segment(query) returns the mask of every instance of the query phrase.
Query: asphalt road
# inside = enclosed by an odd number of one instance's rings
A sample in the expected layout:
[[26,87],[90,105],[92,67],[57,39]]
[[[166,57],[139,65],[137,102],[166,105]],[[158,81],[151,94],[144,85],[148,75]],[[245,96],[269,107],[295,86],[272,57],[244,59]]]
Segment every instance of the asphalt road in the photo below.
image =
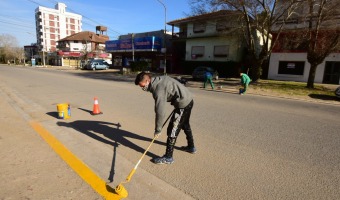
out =
[[[191,122],[198,152],[194,155],[176,150],[174,154],[175,163],[171,165],[155,165],[149,161],[154,156],[164,154],[165,132],[153,146],[140,165],[130,183],[126,184],[126,188],[129,192],[129,199],[248,199],[340,199],[340,134],[340,106],[250,95],[241,96],[234,93],[229,93],[203,90],[199,88],[190,88],[194,95],[195,102]],[[151,94],[144,92],[129,80],[107,73],[87,71],[53,70],[38,68],[0,66],[0,89],[27,117],[40,123],[82,161],[105,181],[112,180],[111,186],[115,186],[126,177],[150,142],[153,135],[154,121],[153,100]],[[72,119],[62,120],[56,118],[56,104],[66,102],[71,103]],[[103,114],[96,116],[91,115],[94,97],[98,97],[100,108]],[[181,132],[176,146],[185,145],[185,136]],[[169,115],[172,107],[168,106]]]

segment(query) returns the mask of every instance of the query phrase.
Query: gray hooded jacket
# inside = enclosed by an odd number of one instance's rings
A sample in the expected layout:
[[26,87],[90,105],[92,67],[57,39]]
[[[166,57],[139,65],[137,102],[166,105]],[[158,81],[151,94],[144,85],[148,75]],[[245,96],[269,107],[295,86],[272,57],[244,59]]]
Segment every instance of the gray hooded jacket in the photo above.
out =
[[155,132],[157,133],[161,132],[162,126],[164,122],[165,118],[165,108],[166,102],[170,102],[176,108],[185,108],[193,99],[192,95],[188,89],[182,84],[178,81],[168,76],[161,76],[157,77],[152,77],[151,82],[148,89],[153,95],[155,102],[155,111],[156,115],[155,122]]

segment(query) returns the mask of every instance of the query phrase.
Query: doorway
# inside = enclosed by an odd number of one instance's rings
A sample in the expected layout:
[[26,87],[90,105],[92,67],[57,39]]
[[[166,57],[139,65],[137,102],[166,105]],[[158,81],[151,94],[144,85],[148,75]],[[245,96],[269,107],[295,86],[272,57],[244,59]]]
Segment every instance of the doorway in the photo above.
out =
[[327,61],[326,64],[324,74],[323,83],[330,84],[340,84],[340,62],[333,62]]

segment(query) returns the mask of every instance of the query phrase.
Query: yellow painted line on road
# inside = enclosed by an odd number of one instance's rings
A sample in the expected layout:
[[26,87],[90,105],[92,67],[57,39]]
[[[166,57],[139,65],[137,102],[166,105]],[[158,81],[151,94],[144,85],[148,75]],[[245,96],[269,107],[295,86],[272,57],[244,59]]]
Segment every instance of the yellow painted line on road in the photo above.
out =
[[106,186],[106,182],[98,176],[87,166],[70,151],[60,142],[41,125],[38,122],[32,121],[30,123],[31,126],[52,148],[74,171],[86,182],[92,187],[95,191],[106,199],[111,199],[113,200],[121,198],[118,195],[108,191]]

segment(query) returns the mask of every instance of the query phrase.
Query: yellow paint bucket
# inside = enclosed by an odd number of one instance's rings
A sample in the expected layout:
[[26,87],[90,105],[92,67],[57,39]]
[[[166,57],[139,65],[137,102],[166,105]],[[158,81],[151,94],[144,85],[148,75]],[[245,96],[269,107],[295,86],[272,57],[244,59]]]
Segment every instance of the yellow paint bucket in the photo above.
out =
[[57,104],[57,108],[58,116],[59,119],[67,119],[71,117],[71,113],[70,104],[68,103],[64,103],[60,104]]

